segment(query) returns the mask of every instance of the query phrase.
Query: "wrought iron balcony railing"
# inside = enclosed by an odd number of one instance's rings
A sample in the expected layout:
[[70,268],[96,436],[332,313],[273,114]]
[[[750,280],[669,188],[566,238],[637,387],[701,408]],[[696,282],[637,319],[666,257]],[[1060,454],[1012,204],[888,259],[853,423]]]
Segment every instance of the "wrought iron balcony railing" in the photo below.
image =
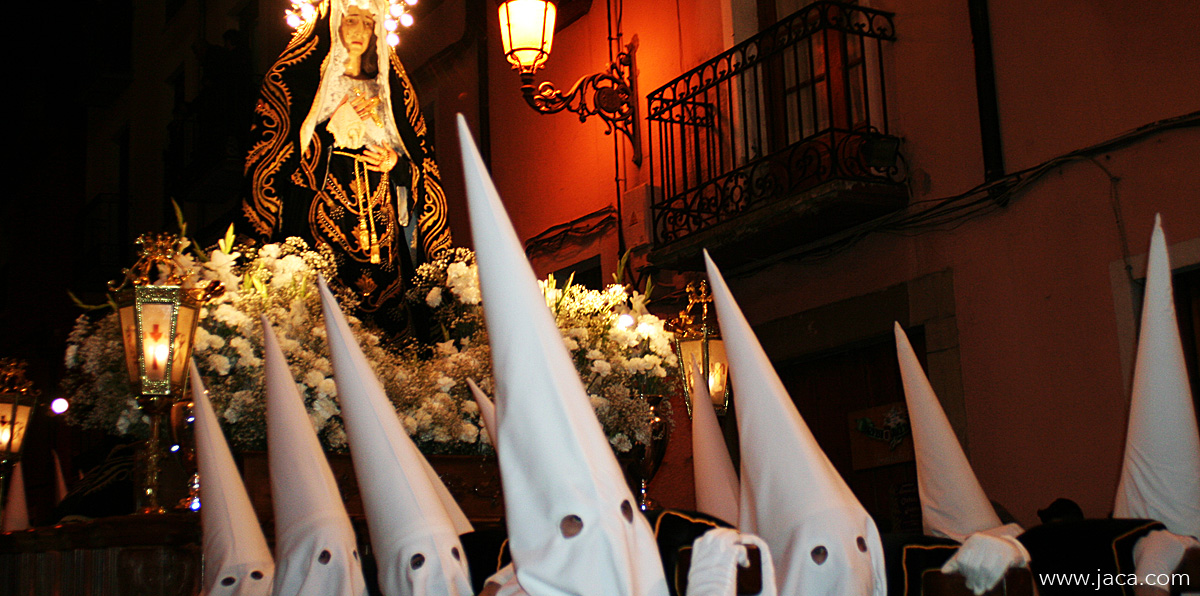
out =
[[834,1],[815,2],[649,94],[648,98],[653,158],[652,184],[660,189],[652,203],[655,246],[661,247],[744,214],[832,180],[900,183],[901,173],[895,162],[896,138],[888,136],[883,60],[884,42],[894,40],[893,14]]

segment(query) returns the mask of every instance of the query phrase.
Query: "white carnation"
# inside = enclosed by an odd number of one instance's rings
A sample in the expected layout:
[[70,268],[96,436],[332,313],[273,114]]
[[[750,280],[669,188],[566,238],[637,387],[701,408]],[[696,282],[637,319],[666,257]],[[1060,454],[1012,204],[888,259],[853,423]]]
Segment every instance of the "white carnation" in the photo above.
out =
[[330,396],[337,396],[337,390],[335,381],[331,378],[326,378],[315,387],[318,393]]
[[304,384],[311,388],[315,388],[326,380],[326,376],[322,373],[316,370],[309,370],[304,377]]
[[590,368],[591,371],[603,377],[611,373],[612,367],[610,363],[602,359],[592,360]]
[[442,288],[439,286],[431,289],[425,299],[428,306],[432,308],[436,308],[442,304]]
[[212,354],[207,358],[207,362],[210,368],[219,376],[224,376],[229,373],[231,366],[230,360],[225,356],[218,354]]
[[623,433],[618,433],[610,438],[610,443],[620,452],[626,452],[633,448],[632,441]]
[[470,423],[465,422],[461,424],[458,440],[465,443],[475,443],[478,438],[479,432],[479,428]]

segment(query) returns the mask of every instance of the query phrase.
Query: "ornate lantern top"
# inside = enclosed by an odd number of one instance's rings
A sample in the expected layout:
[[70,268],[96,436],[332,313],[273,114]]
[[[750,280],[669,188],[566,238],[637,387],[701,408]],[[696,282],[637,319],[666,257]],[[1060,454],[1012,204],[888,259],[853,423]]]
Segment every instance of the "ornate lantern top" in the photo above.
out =
[[[128,285],[136,287],[152,285],[167,286],[184,286],[196,273],[179,263],[185,244],[184,239],[173,233],[147,233],[141,235],[136,242],[140,247],[138,259],[132,267],[123,270],[124,278],[119,281],[110,281],[108,285],[111,291],[120,292]],[[226,291],[219,281],[213,280],[199,288],[189,288],[190,297],[200,302],[205,302],[220,297]]]

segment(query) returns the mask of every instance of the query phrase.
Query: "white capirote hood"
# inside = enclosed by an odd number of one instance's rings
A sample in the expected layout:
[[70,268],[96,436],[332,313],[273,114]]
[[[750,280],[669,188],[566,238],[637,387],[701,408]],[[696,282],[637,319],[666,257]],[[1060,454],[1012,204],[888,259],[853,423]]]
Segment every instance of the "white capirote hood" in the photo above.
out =
[[499,429],[497,438],[510,547],[519,585],[533,596],[661,596],[669,593],[652,531],[637,507],[546,304],[532,270],[462,116],[458,119],[473,239],[475,243],[484,308],[491,344]]
[[742,468],[739,530],[760,535],[772,550],[779,593],[812,596],[883,596],[886,592],[886,579],[882,547],[876,525],[828,459],[799,414],[720,273],[706,251],[705,261],[730,365],[730,375],[737,414]]
[[333,475],[274,332],[268,320],[263,317],[264,367],[266,376],[268,456],[276,532],[276,569],[273,596],[364,596],[367,592],[355,535]]
[[351,331],[344,314],[324,281],[320,279],[318,283],[339,402],[370,532],[381,590],[385,596],[473,596],[465,552],[457,536],[473,530],[470,523],[432,468],[405,431],[392,404]]
[[190,362],[190,370],[197,463],[200,479],[200,495],[204,573],[202,591],[206,596],[270,596],[272,588],[275,565],[264,535],[213,409],[205,387],[194,362]]

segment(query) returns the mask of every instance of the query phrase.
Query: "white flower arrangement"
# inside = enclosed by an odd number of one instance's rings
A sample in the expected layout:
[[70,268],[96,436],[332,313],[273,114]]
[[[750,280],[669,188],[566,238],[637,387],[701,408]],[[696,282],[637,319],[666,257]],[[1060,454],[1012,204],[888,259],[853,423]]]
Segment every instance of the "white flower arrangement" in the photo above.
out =
[[[637,445],[647,445],[667,431],[670,402],[658,399],[674,391],[679,378],[677,357],[672,349],[672,334],[664,329],[664,321],[645,310],[646,297],[615,283],[602,290],[592,290],[568,281],[561,288],[551,275],[540,286],[599,418],[617,452],[627,452]],[[411,303],[423,303],[429,306],[447,344],[458,342],[468,345],[487,345],[474,252],[460,248],[448,252],[443,258],[419,266],[409,297]],[[491,389],[489,379],[485,391]]]
[[[198,280],[220,280],[227,288],[225,295],[204,307],[194,341],[194,359],[212,399],[215,410],[235,450],[265,449],[265,415],[261,315],[271,322],[323,446],[329,451],[344,452],[347,446],[327,346],[316,280],[318,273],[335,280],[336,270],[332,256],[308,248],[299,238],[255,248],[234,245],[231,233],[216,249],[186,260]],[[440,341],[398,345],[350,315],[351,328],[389,396],[406,431],[427,453],[484,453],[491,444],[465,380],[474,378],[485,391],[492,392],[490,358],[474,254],[462,248],[447,251],[443,258],[420,266],[407,297],[414,308],[429,308]],[[542,287],[613,448],[624,453],[665,433],[666,399],[655,411],[646,397],[670,392],[679,375],[670,337],[661,320],[644,310],[644,297],[616,285],[599,292],[571,284],[558,289],[551,278]],[[120,435],[144,436],[149,429],[129,386],[116,312],[95,320],[80,316],[68,340],[63,388],[72,405],[68,417],[76,424]],[[358,305],[351,292],[335,290],[346,313]]]

